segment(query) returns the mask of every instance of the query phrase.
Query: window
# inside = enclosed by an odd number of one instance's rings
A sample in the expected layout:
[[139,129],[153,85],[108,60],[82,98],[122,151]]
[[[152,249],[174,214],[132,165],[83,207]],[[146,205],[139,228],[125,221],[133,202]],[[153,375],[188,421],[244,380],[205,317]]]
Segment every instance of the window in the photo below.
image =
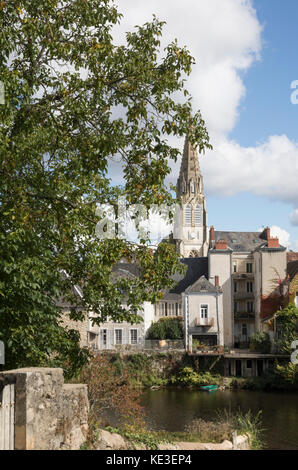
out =
[[194,183],[192,181],[190,184],[190,192],[192,193],[196,192],[195,191]]
[[238,302],[234,302],[234,313],[237,313],[238,311]]
[[246,324],[242,324],[242,336],[247,337],[247,326]]
[[171,302],[170,301],[167,305],[167,312],[168,316],[175,316],[176,314],[176,312],[175,303]]
[[254,309],[254,307],[253,302],[247,302],[247,309],[248,313],[253,313]]
[[252,360],[247,360],[246,368],[247,367],[249,369],[253,368],[252,367]]
[[234,261],[233,264],[233,272],[236,273],[237,271],[237,261]]
[[238,283],[234,282],[234,293],[237,293],[237,284]]
[[158,307],[159,312],[159,316],[165,316],[165,303],[163,302],[159,302]]
[[200,307],[200,313],[201,319],[207,319],[208,317],[208,305],[206,304],[202,304]]
[[115,344],[117,345],[121,345],[122,343],[122,329],[115,329]]
[[137,344],[137,329],[131,329],[130,332],[130,343],[133,344]]
[[193,250],[189,253],[189,257],[192,258],[198,258],[199,256],[199,252],[197,250]]
[[185,208],[185,225],[190,226],[191,226],[192,220],[192,209],[191,205],[187,205]]
[[247,291],[248,293],[252,293],[253,291],[253,283],[251,282],[247,282]]
[[89,332],[89,346],[93,349],[97,349],[97,335],[95,333]]
[[246,266],[246,272],[248,273],[252,273],[252,263],[247,263]]
[[177,305],[177,315],[180,316],[182,315],[182,304],[180,303],[175,304]]
[[100,329],[100,334],[101,346],[104,347],[107,345],[107,331],[106,329],[102,329],[101,331]]
[[195,208],[195,224],[196,226],[200,225],[201,221],[201,209],[200,205],[196,205]]

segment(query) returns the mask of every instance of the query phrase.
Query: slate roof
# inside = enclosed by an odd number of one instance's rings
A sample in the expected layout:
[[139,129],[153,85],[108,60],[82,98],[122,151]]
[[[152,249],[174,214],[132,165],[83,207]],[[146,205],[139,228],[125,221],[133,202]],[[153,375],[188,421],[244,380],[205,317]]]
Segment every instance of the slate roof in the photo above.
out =
[[223,240],[227,240],[227,246],[235,252],[249,252],[253,251],[257,248],[260,247],[266,243],[266,240],[262,232],[237,232],[219,231],[215,231],[215,241]]
[[216,287],[208,281],[204,275],[203,275],[192,285],[187,288],[186,291],[188,293],[206,293],[215,294],[221,291],[220,290],[220,289]]
[[265,237],[264,232],[237,232],[219,231],[215,231],[215,241],[223,240],[227,240],[227,247],[231,249],[235,252],[252,252],[256,250],[261,249],[265,251],[284,251],[287,249],[280,245],[279,248],[268,248],[268,243]]
[[208,277],[208,257],[201,257],[199,258],[185,258],[180,260],[181,263],[187,266],[187,270],[184,276],[179,274],[174,275],[173,278],[177,283],[173,288],[166,292],[164,296],[164,300],[171,300],[180,299],[181,295],[188,287],[192,285],[202,276]]

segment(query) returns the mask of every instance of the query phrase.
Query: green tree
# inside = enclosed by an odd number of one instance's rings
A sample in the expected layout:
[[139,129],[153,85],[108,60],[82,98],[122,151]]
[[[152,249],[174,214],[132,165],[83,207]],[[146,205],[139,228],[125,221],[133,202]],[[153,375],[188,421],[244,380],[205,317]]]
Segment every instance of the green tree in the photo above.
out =
[[[298,340],[298,310],[295,304],[290,303],[287,307],[276,313],[276,321],[279,338],[276,343],[277,348],[279,352],[291,355],[294,352],[292,346],[293,342]],[[297,386],[298,384],[298,365],[289,361],[285,363],[277,364],[276,369],[277,376],[285,382],[289,384]]]
[[[172,274],[181,267],[172,245],[161,244],[156,251],[151,250],[147,239],[132,244],[121,238],[99,240],[94,236],[96,224],[102,219],[95,216],[97,203],[115,205],[118,197],[122,196],[128,205],[139,203],[147,206],[172,203],[172,196],[165,184],[165,177],[170,172],[169,161],[177,158],[179,151],[168,144],[167,135],[187,136],[200,151],[210,147],[208,135],[199,111],[193,111],[190,97],[184,86],[194,61],[186,48],[180,48],[175,40],[161,52],[160,45],[163,23],[155,19],[127,34],[125,44],[118,46],[113,41],[112,30],[122,18],[111,0],[11,0],[0,2],[0,80],[5,84],[5,104],[0,106],[0,156],[1,160],[0,207],[0,338],[6,342],[7,367],[49,364],[62,365],[67,360],[75,369],[86,360],[85,352],[79,349],[77,335],[64,329],[61,324],[61,312],[55,300],[62,297],[73,304],[71,319],[81,321],[87,309],[96,312],[98,324],[108,319],[138,321],[137,309],[144,300],[153,301],[161,297],[161,291],[172,284]],[[113,267],[122,258],[137,264],[139,271],[139,278],[113,280]],[[118,166],[123,168],[124,184],[116,187],[108,176],[108,161],[115,155],[122,159]],[[75,283],[82,286],[82,298],[75,296],[71,288]],[[127,310],[121,306],[125,297]]]
[[184,334],[183,331],[183,324],[182,317],[166,317],[160,319],[156,322],[152,324],[148,330],[147,335],[147,339],[157,340],[161,340],[165,339],[176,340],[183,339]]

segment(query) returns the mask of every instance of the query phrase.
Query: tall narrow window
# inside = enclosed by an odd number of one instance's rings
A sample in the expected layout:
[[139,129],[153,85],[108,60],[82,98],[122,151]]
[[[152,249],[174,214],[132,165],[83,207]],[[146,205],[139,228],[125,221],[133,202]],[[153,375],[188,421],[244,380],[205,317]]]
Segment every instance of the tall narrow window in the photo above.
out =
[[131,329],[130,332],[130,343],[133,344],[137,344],[137,329]]
[[122,343],[122,329],[115,329],[115,344],[117,345],[121,345]]
[[253,291],[253,283],[251,282],[247,282],[247,291],[248,293],[252,293]]
[[207,319],[208,317],[208,305],[206,304],[202,304],[200,307],[200,313],[201,319]]
[[102,329],[101,331],[100,329],[100,339],[101,347],[106,347],[107,345],[107,331],[106,329]]
[[253,267],[252,263],[247,263],[246,266],[246,272],[248,273],[252,273],[252,265]]
[[191,226],[192,220],[192,208],[190,204],[188,204],[185,208],[185,225],[190,226]]
[[254,309],[254,305],[253,302],[247,302],[247,307],[248,313],[253,313]]
[[195,224],[196,226],[200,225],[201,221],[201,209],[200,205],[196,205],[195,208]]
[[233,272],[236,273],[237,271],[237,261],[233,261]]
[[234,282],[234,293],[237,293],[237,284],[238,283]]

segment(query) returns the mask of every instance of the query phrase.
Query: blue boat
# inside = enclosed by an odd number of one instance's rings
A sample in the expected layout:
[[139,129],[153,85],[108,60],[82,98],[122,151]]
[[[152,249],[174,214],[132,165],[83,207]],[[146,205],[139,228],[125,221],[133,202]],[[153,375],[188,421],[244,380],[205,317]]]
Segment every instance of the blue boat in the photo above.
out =
[[215,391],[219,390],[218,389],[218,385],[209,385],[205,386],[201,386],[201,390],[210,392]]

